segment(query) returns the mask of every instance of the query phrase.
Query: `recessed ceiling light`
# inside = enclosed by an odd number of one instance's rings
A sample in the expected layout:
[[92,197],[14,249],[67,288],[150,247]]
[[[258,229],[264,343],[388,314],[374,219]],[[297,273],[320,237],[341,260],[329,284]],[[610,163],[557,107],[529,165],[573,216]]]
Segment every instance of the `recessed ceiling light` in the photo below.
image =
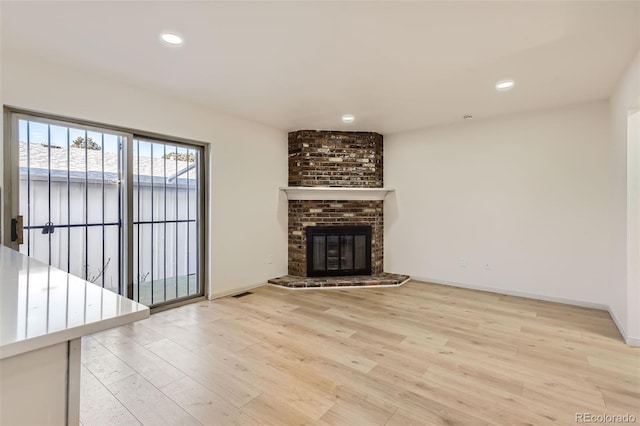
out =
[[174,33],[170,33],[166,32],[168,33],[162,33],[161,35],[161,39],[165,42],[172,45],[181,45],[183,42],[183,38],[178,35]]
[[355,118],[353,115],[349,114],[346,114],[342,116],[342,121],[345,123],[349,123],[353,122]]
[[512,89],[514,85],[514,81],[512,80],[504,80],[497,82],[495,86],[496,90],[500,91],[504,91]]
[[469,114],[465,115],[463,117],[464,120],[469,120],[473,119],[473,116]]

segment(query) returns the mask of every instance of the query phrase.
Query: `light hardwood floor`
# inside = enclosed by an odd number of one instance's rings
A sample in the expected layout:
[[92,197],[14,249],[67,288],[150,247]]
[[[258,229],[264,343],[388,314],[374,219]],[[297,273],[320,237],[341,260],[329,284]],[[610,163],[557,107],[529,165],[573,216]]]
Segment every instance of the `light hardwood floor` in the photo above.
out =
[[83,339],[81,420],[84,426],[130,424],[169,425],[288,425],[307,424],[330,425],[555,425],[576,423],[576,413],[635,415],[640,423],[640,349],[625,346],[608,312],[432,284],[410,282],[398,288],[292,291],[265,285],[246,297],[202,302],[155,314],[147,320]]

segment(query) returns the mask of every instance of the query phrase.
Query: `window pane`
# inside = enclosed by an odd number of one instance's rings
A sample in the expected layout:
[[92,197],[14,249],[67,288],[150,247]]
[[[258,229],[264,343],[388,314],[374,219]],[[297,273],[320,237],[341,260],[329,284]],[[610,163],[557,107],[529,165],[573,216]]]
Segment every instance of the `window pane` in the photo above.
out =
[[[138,232],[139,236],[138,245],[138,250],[134,255],[134,259],[138,261],[138,279],[139,302],[145,304],[152,304],[152,288],[151,283],[154,278],[152,275],[152,225],[148,224],[138,225]],[[138,294],[134,294],[134,300],[138,295]],[[137,238],[136,234],[133,238]]]
[[134,182],[138,182],[137,206],[138,208],[138,220],[142,222],[151,221],[152,217],[152,162],[151,158],[152,144],[144,141],[137,141],[136,144],[138,148],[138,155],[135,159],[138,169],[138,173],[134,178]]
[[188,234],[188,226],[186,222],[177,223],[178,233],[178,256],[177,260],[178,262],[177,266],[178,274],[177,272],[178,286],[178,297],[184,297],[188,295],[187,286],[189,282],[188,273],[188,259],[189,255],[187,247]]
[[103,274],[104,287],[114,292],[118,293],[120,284],[120,262],[119,255],[120,233],[119,225],[105,226],[105,268]]

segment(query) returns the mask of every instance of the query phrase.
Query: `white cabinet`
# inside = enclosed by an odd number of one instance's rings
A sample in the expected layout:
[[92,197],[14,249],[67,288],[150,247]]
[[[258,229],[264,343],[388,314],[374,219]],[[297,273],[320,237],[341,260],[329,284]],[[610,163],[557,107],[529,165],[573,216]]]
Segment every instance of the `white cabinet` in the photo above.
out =
[[83,336],[143,319],[149,316],[148,308],[105,289],[56,269],[0,245],[0,425],[79,425],[80,373],[80,340]]

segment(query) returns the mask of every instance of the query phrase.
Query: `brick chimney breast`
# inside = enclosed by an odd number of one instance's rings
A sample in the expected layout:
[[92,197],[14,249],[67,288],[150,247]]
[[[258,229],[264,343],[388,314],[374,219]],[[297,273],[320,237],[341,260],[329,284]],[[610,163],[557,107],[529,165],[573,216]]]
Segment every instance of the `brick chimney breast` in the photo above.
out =
[[302,130],[288,133],[289,154],[289,187],[311,187],[315,186],[338,187],[383,188],[383,136],[377,133],[369,132],[349,132]]
[[[288,179],[290,187],[336,187],[359,188],[383,188],[383,135],[371,132],[354,132],[302,130],[288,133],[289,169]],[[306,226],[355,226],[368,225],[372,227],[371,237],[372,275],[383,274],[383,201],[357,200],[289,200],[288,205],[288,275],[307,277],[307,255]]]

